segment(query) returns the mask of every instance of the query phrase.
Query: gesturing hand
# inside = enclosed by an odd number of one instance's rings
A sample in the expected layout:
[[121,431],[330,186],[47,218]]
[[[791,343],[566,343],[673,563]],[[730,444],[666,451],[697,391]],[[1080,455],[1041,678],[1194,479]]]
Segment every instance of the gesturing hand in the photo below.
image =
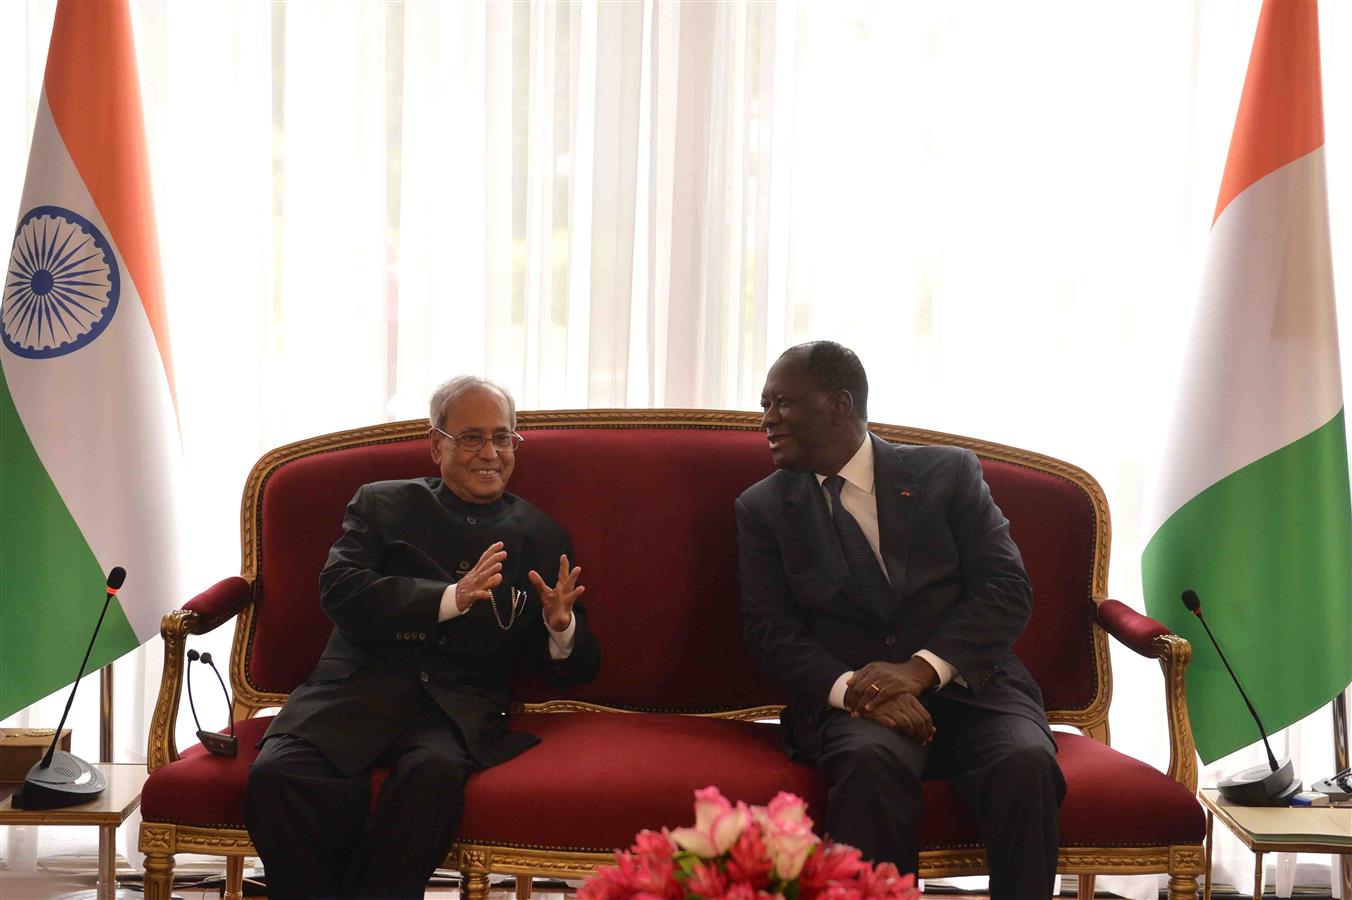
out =
[[502,542],[496,542],[485,550],[475,565],[456,583],[455,601],[460,613],[466,612],[474,603],[490,599],[492,590],[502,582],[502,565],[507,556]]
[[585,591],[585,587],[577,584],[581,571],[580,567],[569,568],[569,561],[567,555],[560,555],[559,574],[554,588],[549,587],[534,569],[528,573],[529,579],[539,593],[549,627],[554,631],[564,631],[570,624],[572,617],[572,609],[577,599]]
[[932,666],[921,657],[913,657],[904,663],[872,662],[855,671],[848,681],[844,700],[845,708],[855,715],[863,715],[903,694],[917,696],[938,683],[938,675]]

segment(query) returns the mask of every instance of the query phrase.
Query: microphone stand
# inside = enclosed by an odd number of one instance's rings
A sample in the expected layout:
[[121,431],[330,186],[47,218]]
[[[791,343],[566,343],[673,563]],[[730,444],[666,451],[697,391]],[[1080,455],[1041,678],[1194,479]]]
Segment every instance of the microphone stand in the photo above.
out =
[[[1332,699],[1334,754],[1335,769],[1340,772],[1349,769],[1349,743],[1348,698],[1352,690],[1344,690]],[[1335,858],[1336,864],[1330,876],[1341,879],[1341,898],[1352,898],[1352,854],[1343,854]]]
[[[56,900],[101,900],[105,896],[115,900],[144,900],[142,892],[117,887],[116,878],[117,860],[116,829],[99,827],[97,888],[92,890],[82,890],[60,895]],[[113,709],[114,676],[113,663],[108,663],[100,669],[100,763],[112,765],[114,752]],[[111,892],[100,894],[105,885],[111,887]],[[174,894],[170,900],[183,900],[182,896]]]
[[1302,783],[1296,776],[1290,759],[1277,760],[1272,751],[1266,730],[1217,640],[1204,619],[1199,598],[1196,592],[1190,589],[1183,591],[1181,598],[1184,606],[1199,620],[1236,687],[1259,731],[1268,759],[1268,764],[1254,766],[1224,778],[1216,785],[1221,797],[1234,804],[1246,806],[1288,806],[1291,798],[1302,789]]
[[114,681],[113,665],[109,663],[100,669],[100,761],[104,763],[113,763],[113,697]]
[[[52,743],[41,761],[32,768],[20,792],[23,796],[23,807],[31,809],[48,809],[64,807],[99,798],[108,782],[103,771],[68,753],[56,749],[79,683],[83,677],[107,611],[125,578],[125,570],[117,566],[109,573],[103,606],[76,678],[72,686]],[[59,900],[105,900],[137,900],[139,893],[118,889],[116,881],[116,828],[109,826],[99,826],[98,885],[97,890],[87,890],[63,895]],[[109,663],[100,669],[100,761],[106,765],[113,761],[113,664]],[[67,773],[64,781],[57,774],[61,772]],[[12,801],[17,809],[21,805]]]

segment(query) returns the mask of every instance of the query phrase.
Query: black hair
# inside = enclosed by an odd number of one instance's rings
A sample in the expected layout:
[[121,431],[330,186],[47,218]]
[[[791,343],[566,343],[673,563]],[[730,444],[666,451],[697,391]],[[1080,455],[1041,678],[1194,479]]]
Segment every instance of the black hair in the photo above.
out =
[[805,358],[807,372],[823,390],[830,392],[841,390],[848,391],[853,401],[853,412],[859,420],[867,422],[867,408],[868,386],[865,370],[857,355],[851,350],[836,342],[823,340],[805,343],[792,347],[781,355],[802,354]]

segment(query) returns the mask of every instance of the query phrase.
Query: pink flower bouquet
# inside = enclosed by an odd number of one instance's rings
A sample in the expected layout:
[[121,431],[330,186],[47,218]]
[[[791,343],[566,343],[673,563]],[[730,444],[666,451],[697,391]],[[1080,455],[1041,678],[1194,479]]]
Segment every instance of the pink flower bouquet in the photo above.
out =
[[912,874],[901,876],[893,863],[869,864],[853,846],[821,841],[814,833],[802,799],[782,791],[766,807],[749,807],[744,803],[731,804],[715,786],[695,791],[695,824],[691,827],[639,832],[631,849],[617,851],[615,866],[603,866],[579,888],[578,900],[769,900],[915,900],[921,896]]

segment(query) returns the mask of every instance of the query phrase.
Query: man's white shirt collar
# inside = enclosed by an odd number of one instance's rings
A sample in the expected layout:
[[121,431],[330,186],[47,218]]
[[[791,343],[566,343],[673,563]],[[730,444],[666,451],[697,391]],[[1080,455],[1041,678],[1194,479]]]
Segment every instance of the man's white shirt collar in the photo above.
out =
[[[874,451],[869,433],[866,432],[863,440],[857,451],[838,473],[848,483],[868,494],[874,493]],[[820,474],[815,474],[820,486],[828,476]]]

